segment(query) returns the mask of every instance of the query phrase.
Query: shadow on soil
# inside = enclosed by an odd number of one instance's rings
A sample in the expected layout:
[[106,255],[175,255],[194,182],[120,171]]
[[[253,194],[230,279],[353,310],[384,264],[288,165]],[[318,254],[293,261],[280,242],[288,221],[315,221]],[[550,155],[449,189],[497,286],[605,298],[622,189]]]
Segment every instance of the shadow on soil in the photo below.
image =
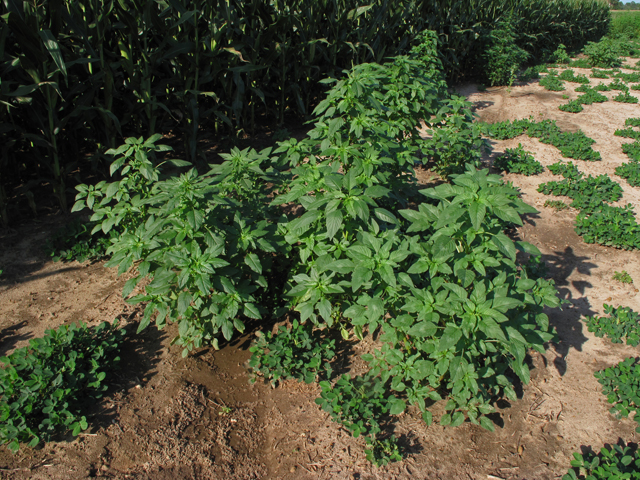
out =
[[18,343],[29,339],[34,336],[30,333],[17,333],[23,328],[27,327],[28,323],[25,319],[19,323],[0,330],[0,356],[4,356],[15,347]]
[[575,270],[584,275],[590,275],[592,269],[597,268],[597,265],[591,262],[589,256],[577,256],[571,247],[567,247],[562,251],[555,252],[551,255],[543,255],[543,260],[547,266],[549,273],[549,277],[555,281],[558,288],[559,295],[566,302],[561,311],[555,310],[549,313],[550,323],[558,332],[559,341],[555,345],[555,349],[558,355],[553,362],[560,375],[566,374],[566,358],[571,348],[580,351],[587,338],[583,333],[584,324],[579,319],[596,314],[586,296],[574,297],[571,292],[570,285],[583,295],[586,289],[593,286],[587,281],[569,281],[568,279]]
[[[128,391],[133,388],[143,387],[158,373],[158,366],[162,358],[163,341],[167,338],[167,333],[152,326],[143,330],[140,334],[136,334],[137,322],[126,326],[127,334],[119,352],[120,360],[118,368],[110,376],[110,387],[102,401],[89,410],[87,417],[91,419],[90,423],[93,431],[102,427],[106,428],[118,418],[120,405],[126,402],[126,396]],[[72,436],[67,440],[73,440]]]

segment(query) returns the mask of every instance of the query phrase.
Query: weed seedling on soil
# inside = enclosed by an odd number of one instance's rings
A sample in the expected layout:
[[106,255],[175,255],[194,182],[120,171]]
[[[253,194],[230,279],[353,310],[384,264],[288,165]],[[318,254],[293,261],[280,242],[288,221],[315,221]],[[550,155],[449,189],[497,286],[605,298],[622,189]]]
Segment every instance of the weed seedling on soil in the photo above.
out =
[[83,262],[87,260],[99,260],[107,256],[106,252],[111,243],[109,239],[118,233],[115,230],[108,235],[104,234],[101,230],[92,235],[91,231],[95,225],[91,223],[85,223],[78,220],[74,220],[62,228],[56,231],[50,238],[46,240],[44,248],[45,252],[52,257],[54,261],[74,261]]
[[[324,378],[330,378],[332,371],[329,361],[335,356],[335,340],[326,337],[327,331],[313,330],[313,324],[308,323],[304,325],[294,320],[291,329],[281,325],[278,331],[274,336],[270,331],[265,335],[260,332],[256,341],[250,348],[252,354],[249,364],[250,369],[256,374],[263,376],[275,386],[280,381],[286,379],[294,379],[308,383],[315,382],[318,375]],[[253,376],[252,383],[257,379]]]
[[87,418],[81,414],[107,390],[105,380],[109,372],[115,368],[120,359],[115,355],[126,332],[114,324],[103,323],[96,327],[89,328],[85,324],[60,327],[54,330],[47,330],[44,337],[30,340],[29,346],[18,349],[8,356],[0,358],[4,368],[0,368],[0,419],[0,444],[8,443],[11,451],[16,452],[21,442],[33,447],[44,441],[50,441],[53,436],[71,430],[74,436],[88,428]]
[[624,270],[621,272],[616,271],[613,276],[613,280],[615,280],[619,281],[624,284],[629,284],[633,283],[633,281],[630,275]]
[[536,161],[531,152],[525,151],[521,144],[518,144],[518,147],[511,149],[506,149],[504,155],[498,157],[494,163],[494,167],[502,171],[521,174],[528,176],[534,175],[544,172],[544,167],[537,161]]
[[[614,343],[621,343],[626,340],[627,345],[636,346],[640,343],[640,315],[629,308],[620,306],[616,308],[606,304],[604,305],[605,317],[592,316],[586,317],[585,320],[589,331],[594,333],[597,337],[602,338],[606,336]],[[632,283],[632,278],[624,271],[615,274],[621,274],[622,280],[618,278],[614,274],[614,280],[619,280],[625,283]]]

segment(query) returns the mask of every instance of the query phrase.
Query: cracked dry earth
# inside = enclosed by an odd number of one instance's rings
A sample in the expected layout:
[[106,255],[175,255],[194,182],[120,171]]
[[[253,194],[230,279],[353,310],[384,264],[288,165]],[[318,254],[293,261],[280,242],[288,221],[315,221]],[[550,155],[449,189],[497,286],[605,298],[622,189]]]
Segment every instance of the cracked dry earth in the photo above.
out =
[[[537,246],[563,298],[569,300],[563,311],[548,311],[552,323],[559,333],[559,343],[550,345],[545,355],[531,353],[532,376],[517,402],[498,402],[501,421],[493,434],[469,423],[456,428],[424,425],[417,411],[410,409],[400,417],[394,429],[407,453],[404,461],[380,468],[373,467],[364,458],[364,443],[338,426],[313,402],[320,392],[317,386],[288,381],[275,389],[259,382],[250,385],[244,365],[248,358],[251,333],[217,351],[206,348],[183,360],[179,348],[169,345],[175,330],[158,331],[153,327],[135,336],[140,310],[123,302],[120,293],[126,279],[101,264],[51,263],[40,250],[45,238],[65,221],[59,217],[49,217],[0,235],[0,263],[5,271],[0,279],[0,354],[5,354],[44,333],[45,329],[77,321],[93,324],[116,318],[131,332],[122,353],[122,369],[115,375],[113,388],[91,413],[91,428],[77,438],[67,437],[36,449],[24,448],[15,456],[0,446],[0,478],[67,479],[96,477],[120,479],[457,479],[556,479],[566,473],[573,452],[589,446],[596,450],[608,443],[639,441],[631,419],[614,419],[593,373],[639,353],[638,348],[612,344],[589,333],[581,318],[603,312],[603,303],[628,306],[640,312],[640,253],[586,244],[572,230],[576,211],[556,212],[542,206],[547,198],[535,190],[540,183],[553,179],[548,170],[537,176],[504,175],[521,190],[525,201],[539,209],[516,234]],[[574,84],[567,84],[568,92],[549,92],[535,83],[478,92],[472,84],[458,90],[473,102],[480,119],[492,122],[533,116],[537,119],[555,119],[563,130],[582,130],[597,141],[593,148],[602,153],[602,162],[575,162],[585,174],[608,174],[624,188],[622,203],[632,203],[640,212],[640,191],[613,174],[616,167],[627,160],[620,147],[626,140],[612,135],[631,116],[640,117],[640,106],[611,102],[589,105],[579,115],[558,111],[564,93],[575,99]],[[523,144],[545,167],[562,158],[556,148],[524,136],[506,141],[492,141],[493,153],[485,158],[488,166],[504,149]],[[348,354],[339,368],[345,371],[363,368],[358,356],[375,346],[370,342],[345,346]],[[611,279],[615,271],[627,270],[635,284],[624,285]],[[420,171],[420,181],[428,182],[429,172]],[[442,413],[444,406],[436,403],[434,413]]]

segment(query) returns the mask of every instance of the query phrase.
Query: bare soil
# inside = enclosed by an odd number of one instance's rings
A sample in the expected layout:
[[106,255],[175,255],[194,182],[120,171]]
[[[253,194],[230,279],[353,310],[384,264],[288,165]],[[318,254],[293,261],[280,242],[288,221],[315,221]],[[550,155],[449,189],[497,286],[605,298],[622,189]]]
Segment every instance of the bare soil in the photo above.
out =
[[[618,442],[638,442],[634,421],[613,417],[593,373],[639,353],[639,349],[610,343],[588,332],[582,318],[603,312],[603,303],[628,306],[640,312],[640,253],[586,244],[574,232],[575,210],[556,211],[542,206],[549,197],[535,192],[538,185],[553,178],[548,171],[537,176],[504,175],[522,191],[523,199],[541,211],[530,217],[516,235],[538,246],[567,306],[547,312],[559,335],[559,343],[550,345],[545,355],[531,353],[532,377],[517,402],[499,402],[498,426],[493,434],[469,423],[456,428],[426,426],[413,408],[401,416],[394,429],[407,453],[404,461],[377,469],[364,458],[364,442],[338,426],[313,402],[320,392],[317,386],[288,381],[277,388],[258,382],[250,385],[245,367],[253,332],[216,351],[205,348],[184,359],[180,348],[169,345],[176,330],[157,331],[153,326],[136,336],[140,309],[124,303],[120,292],[126,280],[101,264],[53,263],[40,250],[48,235],[66,221],[60,217],[49,217],[0,235],[0,265],[5,270],[0,279],[0,355],[4,355],[55,326],[81,321],[93,324],[116,318],[131,332],[122,352],[122,369],[115,375],[113,388],[91,413],[91,429],[76,438],[67,437],[35,449],[23,448],[15,455],[0,446],[0,478],[24,479],[126,478],[143,479],[394,479],[555,479],[567,472],[572,452]],[[640,212],[640,191],[613,174],[616,167],[627,160],[620,147],[626,140],[612,135],[628,117],[640,117],[639,106],[609,102],[587,106],[580,114],[565,113],[557,109],[564,93],[576,99],[575,84],[569,84],[566,92],[548,92],[533,82],[507,88],[491,88],[480,93],[472,84],[458,89],[473,102],[480,118],[490,122],[534,116],[538,120],[555,119],[563,130],[582,130],[597,142],[593,147],[602,154],[602,162],[577,162],[580,170],[594,175],[605,173],[620,183],[625,192],[621,204],[632,203]],[[521,144],[546,167],[561,158],[557,149],[524,136],[509,141],[492,141],[493,153],[485,158],[488,167],[504,149]],[[358,355],[371,348],[371,343],[344,345],[349,352],[339,369],[359,368]],[[635,283],[628,286],[611,279],[615,271],[624,270],[630,274]],[[429,172],[420,171],[420,181],[428,181]],[[610,98],[618,92],[604,92]]]

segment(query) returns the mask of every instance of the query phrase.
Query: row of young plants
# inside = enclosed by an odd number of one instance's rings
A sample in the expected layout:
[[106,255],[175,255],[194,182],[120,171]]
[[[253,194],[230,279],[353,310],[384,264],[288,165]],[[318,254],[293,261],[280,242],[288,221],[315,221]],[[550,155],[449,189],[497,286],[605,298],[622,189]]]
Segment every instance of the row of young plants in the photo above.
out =
[[616,130],[614,135],[634,139],[633,143],[625,143],[622,147],[623,152],[628,156],[629,161],[616,168],[615,173],[626,180],[631,186],[640,186],[640,132],[633,127],[640,127],[640,118],[629,118],[625,120],[625,126],[628,128]]
[[[563,476],[563,480],[624,478],[633,479],[640,478],[640,452],[637,445],[619,440],[618,444],[603,447],[597,454],[589,449],[584,449],[583,453],[574,453],[574,458],[571,462],[572,467],[567,474]],[[640,359],[631,357],[624,360],[613,366],[594,373],[595,377],[602,386],[602,392],[612,406],[610,412],[618,418],[626,418],[632,413],[636,422],[640,424],[639,412],[640,408]],[[607,337],[614,343],[625,341],[628,345],[637,346],[640,341],[640,315],[627,307],[615,307],[604,304],[605,316],[592,316],[584,318],[589,330],[595,333],[598,338]],[[640,433],[640,425],[635,430]]]
[[[573,200],[572,206],[580,211],[576,219],[576,232],[588,243],[596,243],[626,249],[640,249],[640,224],[636,221],[632,205],[617,207],[607,204],[619,200],[622,196],[622,188],[605,175],[595,177],[583,175],[573,163],[559,162],[549,167],[553,174],[563,176],[565,180],[548,182],[539,186],[538,191],[549,195],[567,196]],[[486,135],[502,140],[516,137],[525,133],[532,137],[537,137],[544,143],[549,143],[559,148],[565,157],[587,160],[600,160],[600,154],[590,147],[595,142],[580,131],[574,134],[560,131],[554,121],[547,120],[537,123],[530,119],[523,119],[482,125]]]
[[[183,354],[208,343],[218,347],[221,337],[228,340],[251,319],[278,318],[288,312],[299,318],[296,327],[256,343],[252,365],[255,371],[276,380],[290,376],[307,380],[323,377],[321,405],[355,434],[367,437],[371,459],[381,462],[397,458],[397,447],[384,433],[385,416],[401,414],[408,402],[418,408],[427,424],[432,422],[431,403],[446,398],[446,412],[439,420],[442,425],[459,425],[466,420],[492,430],[493,401],[503,395],[515,400],[514,383],[530,381],[526,353],[531,347],[541,352],[554,336],[543,308],[561,305],[552,281],[532,278],[516,263],[516,250],[539,256],[532,244],[512,241],[504,232],[521,223],[521,215],[535,211],[518,199],[518,192],[487,171],[476,169],[485,142],[464,98],[447,96],[433,34],[426,33],[409,56],[397,57],[384,65],[364,64],[353,67],[346,77],[336,83],[315,110],[316,123],[305,139],[280,141],[275,149],[233,151],[203,176],[193,169],[177,177],[164,177],[152,154],[165,149],[152,140],[132,139],[113,152],[112,172],[121,180],[80,188],[75,209],[91,207],[96,230],[120,232],[111,241],[109,266],[118,266],[119,272],[135,271],[122,292],[128,297],[143,277],[152,280],[128,302],[147,302],[140,330],[154,320],[158,327],[176,321],[180,330],[175,342],[184,346]],[[334,331],[349,339],[376,334],[382,347],[363,358],[370,364],[367,375],[334,381],[327,367],[331,346],[299,355],[288,354],[300,345],[324,345],[322,340],[311,341],[318,329],[323,337]],[[453,182],[418,191],[413,166],[420,160]],[[423,139],[418,131],[424,118],[430,135]]]

